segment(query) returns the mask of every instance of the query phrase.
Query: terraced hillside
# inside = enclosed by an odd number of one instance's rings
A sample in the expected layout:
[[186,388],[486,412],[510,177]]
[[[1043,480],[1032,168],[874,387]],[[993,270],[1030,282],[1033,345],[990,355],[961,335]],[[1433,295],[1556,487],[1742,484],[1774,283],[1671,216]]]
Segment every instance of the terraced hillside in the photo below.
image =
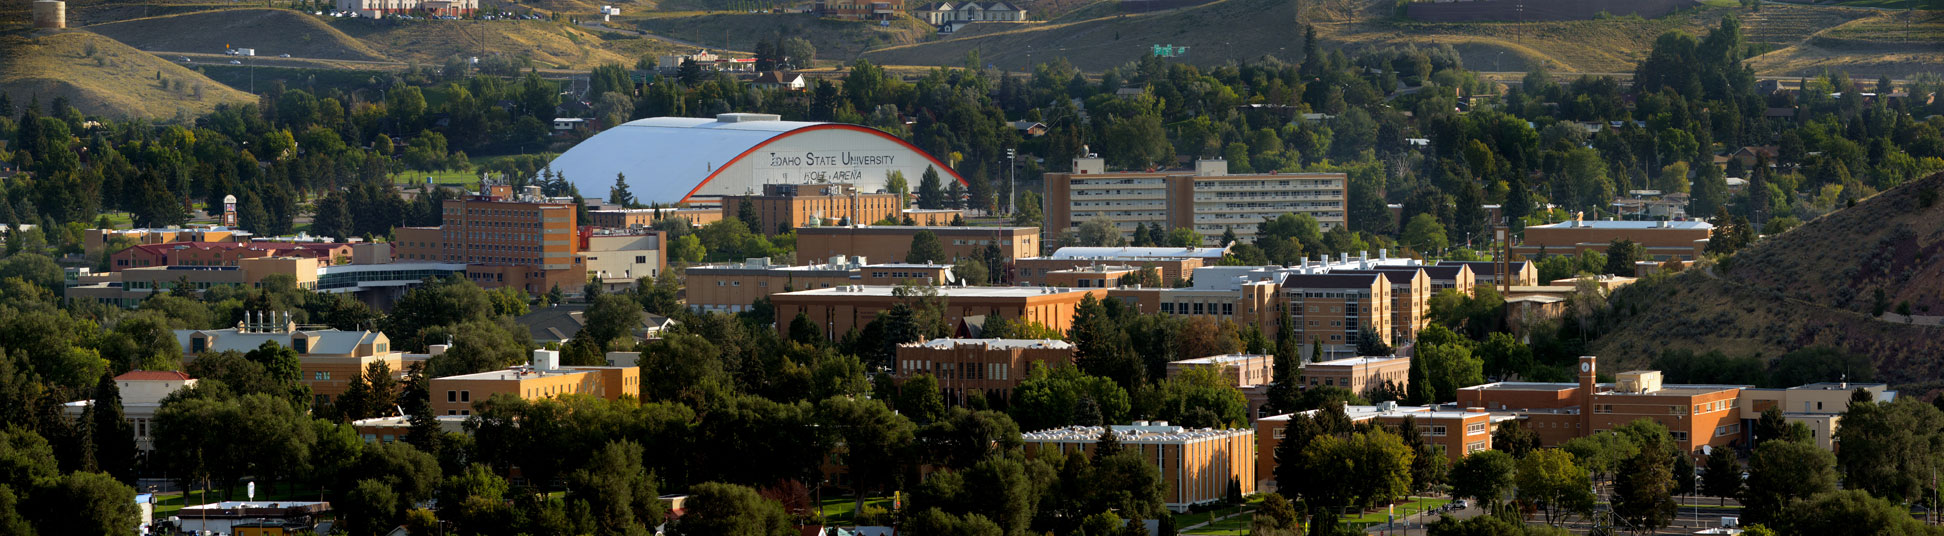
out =
[[1851,8],[1807,6],[1770,3],[1755,12],[1739,14],[1744,24],[1745,40],[1752,44],[1763,44],[1781,47],[1800,43],[1816,33],[1873,14],[1872,10]]
[[219,104],[250,102],[254,97],[214,81],[194,71],[94,33],[72,30],[48,34],[0,36],[0,88],[18,103],[37,98],[43,102],[63,96],[84,113],[110,117],[159,119],[188,118],[205,114]]
[[227,46],[254,48],[259,55],[270,56],[289,54],[296,57],[344,60],[384,60],[385,56],[367,44],[345,34],[311,16],[288,10],[276,9],[232,9],[143,18],[89,26],[87,29],[145,51],[219,53]]
[[1888,304],[1908,303],[1917,316],[1944,314],[1944,199],[1944,173],[1913,181],[1760,242],[1735,256],[1726,271],[1691,270],[1665,281],[1636,284],[1614,294],[1613,303],[1627,314],[1589,350],[1622,360],[1622,366],[1641,364],[1665,350],[1719,350],[1730,355],[1776,356],[1806,346],[1824,345],[1871,357],[1881,379],[1900,386],[1927,388],[1939,386],[1944,370],[1944,327],[1904,324],[1871,317],[1879,289]]
[[1828,70],[1844,70],[1855,76],[1871,77],[1886,75],[1895,78],[1907,78],[1922,74],[1944,74],[1944,11],[1881,11],[1843,10],[1861,15],[1834,26],[1816,31],[1792,45],[1757,56],[1749,62],[1758,72],[1780,75],[1813,76]]
[[385,51],[395,60],[435,64],[453,56],[480,56],[502,53],[529,58],[540,68],[587,69],[606,63],[618,63],[631,66],[642,56],[659,54],[684,48],[661,40],[636,38],[611,32],[601,34],[561,22],[543,21],[401,21],[358,19],[336,19],[330,26],[364,42],[375,49]]
[[[908,16],[903,16],[884,26],[869,22],[829,19],[807,14],[786,14],[713,12],[699,13],[658,14],[631,21],[652,34],[704,44],[711,48],[752,51],[756,40],[780,36],[807,38],[816,49],[817,58],[847,63],[867,49],[913,43],[935,34],[935,28]],[[946,64],[958,64],[962,55],[937,60]]]

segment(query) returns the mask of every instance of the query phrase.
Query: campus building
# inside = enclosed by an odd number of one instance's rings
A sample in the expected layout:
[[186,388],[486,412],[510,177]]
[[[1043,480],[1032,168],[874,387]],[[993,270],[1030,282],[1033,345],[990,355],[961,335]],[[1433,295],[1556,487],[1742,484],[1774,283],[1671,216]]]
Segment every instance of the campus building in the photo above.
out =
[[1340,357],[1357,355],[1357,343],[1362,332],[1368,330],[1381,340],[1392,340],[1391,285],[1388,278],[1379,274],[1294,273],[1282,279],[1281,292],[1285,299],[1289,319],[1294,322],[1294,333],[1300,340],[1322,345],[1324,355]]
[[[198,380],[179,371],[156,371],[134,370],[112,378],[117,385],[124,417],[131,426],[137,448],[142,451],[153,450],[153,419],[164,398],[179,390],[194,387]],[[90,399],[65,403],[62,410],[69,419],[79,419],[94,401]]]
[[1160,313],[1193,318],[1205,318],[1216,321],[1230,321],[1240,325],[1258,325],[1273,333],[1281,308],[1277,280],[1283,274],[1260,267],[1225,267],[1200,267],[1191,286],[1179,288],[1121,288],[1110,291],[1109,296],[1123,301],[1143,314]]
[[716,207],[698,208],[643,208],[639,209],[613,208],[589,210],[587,225],[609,228],[652,227],[660,220],[671,218],[680,218],[688,221],[691,226],[702,226],[721,220],[723,216],[722,211]]
[[286,276],[295,287],[319,292],[348,294],[375,309],[386,310],[409,289],[421,286],[426,279],[466,274],[466,265],[431,262],[329,265],[310,257],[258,257],[239,260],[236,266],[162,266],[128,269],[117,272],[81,275],[67,291],[68,297],[133,308],[150,296],[170,293],[183,286],[196,295],[213,287],[258,288],[268,276]]
[[1109,219],[1129,238],[1136,227],[1191,228],[1201,237],[1201,245],[1218,245],[1223,234],[1232,230],[1242,242],[1253,243],[1258,223],[1290,213],[1313,216],[1324,231],[1345,224],[1346,175],[1341,173],[1281,173],[1229,175],[1226,160],[1200,159],[1193,170],[1128,172],[1107,172],[1102,158],[1075,158],[1072,172],[1045,174],[1045,219],[1048,229],[1071,229],[1097,217]]
[[[1492,435],[1500,424],[1518,419],[1514,416],[1484,411],[1474,408],[1461,410],[1435,406],[1401,406],[1390,402],[1378,405],[1344,406],[1344,411],[1353,423],[1372,422],[1396,429],[1409,423],[1414,426],[1429,444],[1441,446],[1449,461],[1454,462],[1469,454],[1493,448]],[[1285,437],[1286,428],[1290,420],[1298,416],[1312,417],[1321,410],[1310,410],[1304,412],[1260,418],[1255,423],[1256,459],[1256,473],[1259,478],[1258,489],[1269,492],[1277,489],[1275,451]]]
[[666,269],[666,232],[643,228],[606,228],[582,227],[580,231],[580,254],[589,277],[602,283],[602,291],[607,293],[622,292],[633,288],[641,278],[655,278]]
[[248,231],[221,226],[190,226],[169,228],[101,229],[89,229],[84,232],[84,251],[89,254],[99,253],[118,242],[130,245],[148,245],[168,243],[227,242],[240,243],[249,242],[253,234]]
[[1019,259],[1015,261],[1017,281],[1023,284],[1051,284],[1047,278],[1049,272],[1099,265],[1120,265],[1159,269],[1164,284],[1190,278],[1195,270],[1203,266],[1214,266],[1228,251],[1227,246],[1182,248],[1172,247],[1063,247],[1044,258]]
[[[1474,285],[1484,285],[1501,286],[1498,261],[1439,261],[1438,266],[1454,267],[1461,266],[1468,268]],[[1526,260],[1514,260],[1509,263],[1510,286],[1531,286],[1540,285],[1536,263]],[[1464,287],[1467,295],[1473,295],[1474,287]]]
[[1429,300],[1434,293],[1431,279],[1422,267],[1381,267],[1373,270],[1338,270],[1330,273],[1347,275],[1370,274],[1382,274],[1391,284],[1391,304],[1392,320],[1390,345],[1399,346],[1415,341],[1417,333],[1429,324]]
[[899,194],[887,192],[864,193],[850,183],[816,183],[812,184],[764,184],[760,195],[728,195],[721,197],[721,219],[740,219],[743,204],[748,203],[757,219],[752,231],[768,235],[784,234],[796,228],[837,225],[842,222],[867,223],[899,216],[902,210]]
[[1575,255],[1583,251],[1595,251],[1604,253],[1612,241],[1620,239],[1630,240],[1642,246],[1646,253],[1644,259],[1659,261],[1671,259],[1692,260],[1702,257],[1714,226],[1706,221],[1646,221],[1570,220],[1562,223],[1525,227],[1523,242],[1513,247],[1513,253],[1530,258],[1537,258],[1543,255]]
[[1303,382],[1311,387],[1327,386],[1344,388],[1360,396],[1388,384],[1394,384],[1400,389],[1407,389],[1411,356],[1360,356],[1310,363],[1302,367]]
[[316,259],[322,264],[352,263],[353,249],[352,244],[336,243],[206,242],[168,242],[135,245],[110,255],[110,271],[120,271],[134,268],[176,266],[211,267],[236,267],[243,259],[273,257],[294,257]]
[[387,15],[414,14],[426,14],[434,16],[466,16],[476,12],[479,5],[478,0],[336,0],[337,11],[370,18],[381,18]]
[[1004,260],[1039,257],[1040,235],[1038,227],[907,226],[859,226],[806,227],[797,230],[797,250],[799,258],[860,257],[898,262],[907,260],[913,237],[922,231],[929,231],[940,240],[947,262],[965,258],[981,258],[987,246],[997,246]]
[[617,400],[624,396],[640,397],[641,392],[640,369],[636,367],[587,366],[565,367],[559,365],[559,352],[542,349],[533,351],[533,359],[529,364],[502,370],[435,378],[430,380],[431,405],[435,415],[470,416],[475,402],[485,401],[498,394],[505,394],[531,400],[574,394]]
[[[934,287],[936,298],[944,307],[944,322],[954,326],[967,316],[1004,317],[1015,321],[1032,322],[1063,332],[1069,329],[1077,305],[1088,295],[1104,295],[1102,290],[1043,287]],[[915,302],[921,298],[895,296],[899,287],[876,285],[851,285],[829,288],[772,294],[771,299],[777,319],[793,319],[801,312],[820,328],[827,339],[837,340],[853,328],[861,330],[880,313],[898,303]],[[781,321],[777,323],[778,332],[787,332],[790,321]]]
[[537,296],[557,287],[574,293],[588,281],[588,271],[580,255],[581,247],[573,199],[564,197],[542,198],[537,187],[528,187],[516,197],[509,185],[490,184],[485,192],[444,200],[441,226],[433,227],[399,227],[394,230],[397,257],[404,260],[467,264],[468,279],[485,288],[512,287]]
[[[1172,511],[1183,512],[1193,505],[1215,503],[1225,499],[1232,485],[1243,494],[1255,493],[1257,480],[1255,440],[1252,431],[1245,429],[1189,429],[1179,426],[1171,426],[1165,421],[1135,421],[1130,425],[1113,425],[1109,427],[1123,449],[1140,453],[1141,458],[1157,464],[1164,483],[1164,504]],[[1107,429],[1091,426],[1071,426],[1022,434],[1026,456],[1033,457],[1084,452],[1092,455],[1100,438]]]
[[1093,265],[1076,268],[1046,271],[1042,282],[1048,286],[1082,288],[1116,288],[1122,286],[1120,282],[1123,277],[1137,277],[1142,268],[1125,265]]
[[1000,399],[1010,399],[1011,393],[1027,376],[1032,366],[1041,365],[1051,368],[1073,363],[1075,346],[1064,341],[1048,339],[978,339],[942,338],[919,342],[900,344],[897,350],[897,365],[893,372],[895,379],[901,382],[915,376],[929,374],[935,378],[946,399],[960,405],[970,396],[996,397]]
[[383,362],[401,379],[407,364],[404,355],[391,349],[387,335],[376,331],[347,331],[298,325],[287,313],[247,311],[245,320],[233,328],[217,330],[173,330],[186,362],[208,353],[230,351],[249,353],[268,343],[295,350],[300,364],[300,381],[310,388],[317,404],[328,404],[341,394],[373,364]]
[[1173,361],[1167,364],[1167,376],[1172,378],[1192,369],[1212,369],[1217,376],[1243,393],[1248,404],[1248,414],[1252,419],[1261,415],[1261,408],[1268,403],[1267,393],[1268,387],[1273,380],[1274,359],[1273,355],[1249,354],[1224,354],[1213,356]]
[[758,300],[777,293],[855,285],[893,285],[904,284],[943,285],[955,282],[951,264],[867,264],[864,258],[831,257],[826,263],[795,266],[773,264],[769,258],[751,258],[743,262],[692,266],[684,270],[686,281],[686,302],[690,309],[702,312],[715,311],[733,313],[747,310]]

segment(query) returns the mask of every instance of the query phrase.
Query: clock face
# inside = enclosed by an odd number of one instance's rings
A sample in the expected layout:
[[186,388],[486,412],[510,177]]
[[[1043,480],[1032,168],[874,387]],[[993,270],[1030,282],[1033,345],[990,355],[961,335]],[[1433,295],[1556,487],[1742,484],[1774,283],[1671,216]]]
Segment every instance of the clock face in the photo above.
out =
[[1582,363],[1581,368],[1582,372],[1590,372],[1591,368],[1591,363]]

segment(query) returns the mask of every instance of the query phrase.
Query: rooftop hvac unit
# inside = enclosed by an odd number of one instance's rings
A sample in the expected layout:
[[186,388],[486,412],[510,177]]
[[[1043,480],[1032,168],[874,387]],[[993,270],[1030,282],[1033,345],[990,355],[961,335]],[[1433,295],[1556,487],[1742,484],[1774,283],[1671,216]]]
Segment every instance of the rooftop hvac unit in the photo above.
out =
[[532,366],[536,371],[545,372],[556,371],[559,367],[559,352],[554,350],[538,349],[533,352]]

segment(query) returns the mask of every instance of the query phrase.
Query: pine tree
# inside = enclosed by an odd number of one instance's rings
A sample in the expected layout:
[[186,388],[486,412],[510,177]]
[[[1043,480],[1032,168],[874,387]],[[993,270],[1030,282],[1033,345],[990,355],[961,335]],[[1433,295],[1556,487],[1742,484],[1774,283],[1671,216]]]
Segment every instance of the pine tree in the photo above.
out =
[[1435,396],[1429,376],[1429,361],[1421,356],[1413,356],[1408,370],[1405,403],[1409,405],[1422,405],[1435,402]]
[[1145,222],[1139,222],[1133,234],[1133,238],[1129,245],[1136,247],[1145,247],[1153,245],[1149,241],[1148,232],[1148,228]]
[[967,208],[967,203],[965,191],[958,181],[948,181],[944,208],[960,210]]
[[1096,448],[1094,454],[1094,460],[1102,459],[1122,452],[1123,448],[1122,444],[1119,442],[1118,435],[1113,431],[1111,423],[1103,424],[1103,432],[1097,439]]
[[1220,244],[1225,247],[1232,245],[1238,241],[1238,237],[1232,228],[1225,228],[1224,232],[1221,237]]
[[944,207],[946,201],[945,194],[938,171],[933,167],[928,166],[926,170],[921,177],[917,203],[920,209],[939,209]]
[[111,375],[104,374],[98,382],[93,394],[92,419],[89,428],[95,451],[96,464],[99,469],[122,481],[131,481],[134,476],[133,466],[137,452],[133,431],[125,415],[118,385]]
[[636,200],[629,190],[629,186],[623,173],[617,173],[615,184],[610,190],[610,197],[609,201],[624,208],[636,208]]

